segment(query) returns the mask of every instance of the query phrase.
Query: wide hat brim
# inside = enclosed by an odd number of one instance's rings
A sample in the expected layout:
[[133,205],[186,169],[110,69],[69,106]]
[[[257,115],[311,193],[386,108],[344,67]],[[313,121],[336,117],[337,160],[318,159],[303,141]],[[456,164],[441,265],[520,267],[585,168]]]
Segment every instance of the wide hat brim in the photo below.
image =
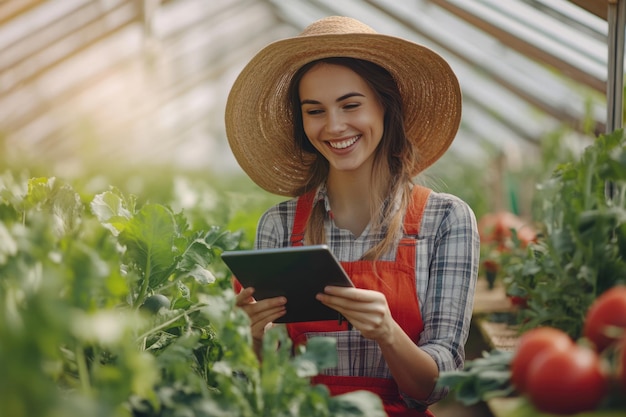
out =
[[461,118],[462,97],[458,80],[448,63],[438,54],[426,47],[400,38],[374,33],[343,33],[300,36],[277,41],[266,46],[246,65],[237,78],[229,94],[225,114],[226,134],[232,151],[239,165],[256,184],[271,193],[286,196],[296,196],[308,179],[308,168],[317,155],[303,153],[296,147],[288,93],[290,81],[299,68],[312,61],[329,57],[352,57],[373,62],[388,70],[395,79],[402,97],[405,127],[408,139],[417,145],[419,160],[412,175],[416,175],[431,165],[442,156],[454,140]]

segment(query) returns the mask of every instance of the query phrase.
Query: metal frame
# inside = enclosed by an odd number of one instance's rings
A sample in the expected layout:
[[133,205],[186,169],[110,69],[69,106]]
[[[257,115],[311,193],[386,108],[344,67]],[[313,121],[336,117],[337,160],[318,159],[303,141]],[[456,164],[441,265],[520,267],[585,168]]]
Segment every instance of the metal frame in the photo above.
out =
[[[180,150],[199,137],[222,138],[220,114],[228,87],[238,69],[262,44],[296,33],[312,20],[329,14],[350,14],[381,30],[418,41],[443,53],[464,81],[464,97],[468,116],[459,134],[466,148],[478,149],[485,140],[505,146],[512,141],[535,149],[547,131],[565,124],[573,128],[574,139],[589,140],[587,133],[599,134],[622,126],[624,4],[615,0],[516,0],[513,8],[495,0],[419,0],[399,3],[392,0],[231,0],[205,4],[205,0],[116,0],[103,3],[89,0],[54,0],[46,2],[27,0],[0,3],[0,129],[5,141],[23,148],[37,144],[37,152],[55,159],[69,153],[61,145],[73,146],[77,120],[84,116],[95,117],[94,137],[131,138],[123,141],[125,151],[135,140],[160,144],[142,152],[142,157],[152,158],[167,148]],[[111,57],[105,61],[91,59],[99,51]],[[134,81],[121,94],[118,86],[129,80]],[[519,13],[520,19],[515,19],[519,9],[533,10],[532,14]],[[200,101],[193,91],[200,91],[207,98]],[[69,48],[56,47],[69,40]],[[569,34],[580,34],[585,43]],[[543,17],[558,25],[545,24]],[[106,151],[119,152],[112,145]],[[196,13],[183,13],[189,7]]]
[[607,19],[609,26],[608,51],[607,105],[607,123],[606,127],[607,133],[611,132],[622,127],[623,123],[623,102],[624,70],[624,45],[626,14],[626,3],[622,0],[611,0],[608,5]]

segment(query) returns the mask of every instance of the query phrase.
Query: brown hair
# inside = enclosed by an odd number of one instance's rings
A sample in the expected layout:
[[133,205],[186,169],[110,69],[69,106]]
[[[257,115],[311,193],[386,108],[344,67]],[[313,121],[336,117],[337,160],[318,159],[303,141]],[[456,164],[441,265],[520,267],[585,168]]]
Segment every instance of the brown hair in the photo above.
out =
[[[299,93],[300,80],[311,68],[322,63],[344,66],[355,72],[371,87],[384,109],[384,129],[381,141],[377,149],[371,175],[372,181],[371,206],[373,210],[371,214],[373,232],[385,232],[384,238],[364,255],[363,259],[376,260],[389,251],[402,231],[402,219],[410,200],[411,175],[417,163],[417,151],[412,142],[407,139],[404,124],[402,98],[395,81],[391,74],[379,65],[360,59],[344,57],[333,57],[313,61],[301,67],[292,79],[289,90],[290,105],[294,126],[294,138],[298,147],[302,153],[312,153],[318,156],[314,163],[310,165],[306,185],[299,191],[299,195],[316,188],[326,180],[329,169],[328,162],[312,145],[304,132]],[[305,243],[310,244],[325,243],[324,226],[325,207],[318,204],[308,220],[305,232]],[[401,195],[399,207],[395,206],[395,198]]]

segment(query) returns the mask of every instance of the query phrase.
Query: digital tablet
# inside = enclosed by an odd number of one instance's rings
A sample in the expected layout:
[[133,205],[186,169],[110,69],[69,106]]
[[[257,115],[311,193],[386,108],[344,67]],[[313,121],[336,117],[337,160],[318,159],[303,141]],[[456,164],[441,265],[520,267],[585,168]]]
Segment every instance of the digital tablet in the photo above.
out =
[[279,296],[287,297],[286,314],[274,322],[282,323],[327,320],[337,320],[340,314],[315,299],[316,294],[323,292],[324,287],[328,285],[349,287],[354,285],[327,245],[303,246],[253,250],[224,251],[221,256],[223,260],[243,287],[255,287],[254,299],[259,300]]

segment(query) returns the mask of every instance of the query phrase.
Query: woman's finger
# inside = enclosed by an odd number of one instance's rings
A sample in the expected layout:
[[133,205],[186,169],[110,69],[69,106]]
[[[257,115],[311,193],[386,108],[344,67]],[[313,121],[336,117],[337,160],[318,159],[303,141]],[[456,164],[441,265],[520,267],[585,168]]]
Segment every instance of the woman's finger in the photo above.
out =
[[255,289],[252,287],[247,287],[249,288],[245,288],[238,293],[235,300],[236,306],[241,307],[247,304],[249,304],[255,302],[253,296]]
[[248,314],[253,314],[274,308],[283,306],[284,307],[287,301],[285,297],[276,297],[241,305],[240,307],[244,309]]
[[274,309],[270,310],[263,311],[262,313],[257,315],[252,318],[251,323],[251,327],[256,328],[264,328],[268,324],[283,316],[286,312],[286,309],[283,307],[279,307]]
[[264,334],[268,326],[269,325],[276,320],[281,317],[287,312],[284,306],[280,306],[269,310],[265,310],[258,314],[251,317],[251,331],[253,338],[261,339]]
[[257,308],[257,303],[242,307],[246,312],[250,318],[253,324],[260,321],[267,320],[268,317],[272,317],[281,312],[284,314],[285,310],[286,310],[284,305],[270,306],[261,309]]
[[328,306],[335,309],[346,309],[365,312],[374,310],[385,309],[387,305],[386,300],[383,294],[379,292],[359,289],[354,289],[357,291],[351,291],[347,292],[343,291],[330,293],[331,292],[320,293],[316,295],[316,299]]
[[240,308],[247,314],[250,319],[250,325],[253,338],[260,339],[263,337],[265,330],[273,321],[283,316],[286,312],[286,306],[287,301],[285,297],[275,297],[259,301],[256,301],[253,296],[255,288],[249,287],[242,290],[236,297],[236,306]]
[[355,288],[327,287],[324,293],[317,294],[316,298],[324,304],[338,311],[352,324],[354,328],[360,331],[364,337],[376,340],[387,335],[392,320],[388,305],[385,296],[380,292]]
[[375,300],[379,298],[382,294],[377,291],[363,289],[351,287],[329,286],[324,287],[324,294],[326,294],[344,298],[359,302],[370,302]]

